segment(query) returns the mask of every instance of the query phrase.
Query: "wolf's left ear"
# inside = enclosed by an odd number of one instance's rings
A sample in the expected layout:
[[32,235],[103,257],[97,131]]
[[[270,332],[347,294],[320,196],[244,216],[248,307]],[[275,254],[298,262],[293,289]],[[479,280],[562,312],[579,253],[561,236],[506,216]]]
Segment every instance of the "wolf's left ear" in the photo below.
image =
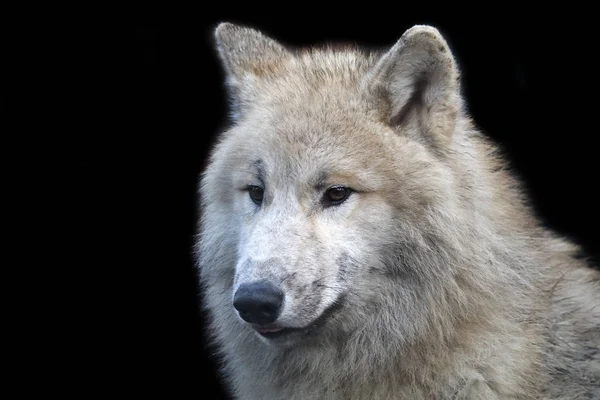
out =
[[236,25],[231,23],[223,22],[216,27],[214,34],[217,49],[226,73],[226,84],[229,91],[234,119],[239,115],[252,100],[256,89],[257,80],[266,77],[274,72],[289,52],[281,44],[254,29]]
[[438,30],[427,25],[416,25],[405,32],[399,40],[375,65],[363,82],[370,96],[375,96],[376,106],[382,117],[389,125],[409,135],[416,136],[437,147],[446,145],[453,134],[457,117],[461,107],[459,73],[456,63],[446,42]]

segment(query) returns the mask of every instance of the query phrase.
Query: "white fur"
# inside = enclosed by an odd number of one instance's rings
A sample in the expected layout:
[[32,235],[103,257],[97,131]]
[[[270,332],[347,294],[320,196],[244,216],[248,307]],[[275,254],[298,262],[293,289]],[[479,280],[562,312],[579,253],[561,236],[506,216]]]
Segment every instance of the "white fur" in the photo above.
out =
[[[223,23],[215,30],[219,53],[228,74],[227,87],[237,114],[236,125],[219,137],[201,181],[201,223],[197,246],[204,305],[210,314],[213,343],[218,347],[229,388],[236,399],[325,400],[346,399],[599,399],[600,373],[600,277],[577,257],[578,247],[541,227],[528,206],[518,182],[508,174],[493,145],[474,128],[462,104],[457,66],[447,45],[435,27],[418,26],[411,29],[385,54],[349,48],[324,48],[293,52],[254,30]],[[286,303],[277,323],[287,327],[309,327],[331,304],[343,297],[343,307],[307,336],[278,341],[264,339],[239,317],[232,305],[233,293],[242,282],[267,279],[283,287]],[[346,185],[355,191],[339,206],[323,207],[322,198],[330,185]],[[246,186],[264,184],[265,196],[260,207],[250,201]]]

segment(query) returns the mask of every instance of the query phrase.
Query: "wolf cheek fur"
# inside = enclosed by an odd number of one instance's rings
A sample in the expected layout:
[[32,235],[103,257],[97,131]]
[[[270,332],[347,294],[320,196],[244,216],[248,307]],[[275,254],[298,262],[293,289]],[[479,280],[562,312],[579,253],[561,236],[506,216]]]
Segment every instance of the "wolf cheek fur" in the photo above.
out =
[[[576,256],[578,247],[541,226],[529,208],[517,181],[505,171],[492,143],[476,130],[466,112],[460,92],[459,71],[448,44],[435,28],[420,25],[409,29],[389,51],[383,53],[327,47],[293,51],[256,30],[224,23],[215,30],[218,52],[226,72],[234,125],[220,136],[201,179],[200,199],[202,215],[197,249],[204,307],[209,311],[212,338],[224,363],[222,370],[235,399],[568,399],[600,397],[600,277]],[[246,319],[234,306],[235,293],[245,295]],[[341,186],[344,193],[329,198],[328,191]],[[261,318],[263,306],[272,311],[268,319]]]

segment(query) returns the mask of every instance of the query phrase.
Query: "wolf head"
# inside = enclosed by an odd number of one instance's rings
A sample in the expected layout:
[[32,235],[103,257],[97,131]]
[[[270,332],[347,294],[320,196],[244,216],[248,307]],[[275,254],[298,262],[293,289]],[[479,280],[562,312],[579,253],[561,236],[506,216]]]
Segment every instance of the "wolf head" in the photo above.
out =
[[[216,44],[226,75],[226,85],[231,101],[233,126],[221,135],[203,174],[200,191],[202,211],[199,249],[201,278],[206,292],[205,301],[221,331],[250,332],[268,343],[294,343],[302,339],[340,335],[391,323],[400,336],[408,338],[425,328],[435,299],[433,293],[452,279],[453,253],[447,248],[461,246],[448,234],[440,234],[440,227],[453,219],[456,200],[448,156],[462,109],[457,65],[446,42],[435,28],[420,25],[409,29],[389,51],[368,53],[356,49],[327,47],[295,51],[253,29],[222,23],[215,31]],[[380,315],[382,304],[394,307],[393,321]]]

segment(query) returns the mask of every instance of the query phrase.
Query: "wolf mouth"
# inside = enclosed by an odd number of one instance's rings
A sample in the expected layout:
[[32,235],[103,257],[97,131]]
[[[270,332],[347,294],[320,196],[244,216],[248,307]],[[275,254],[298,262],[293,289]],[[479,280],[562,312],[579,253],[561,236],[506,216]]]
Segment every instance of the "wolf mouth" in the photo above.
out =
[[275,339],[283,337],[287,337],[292,335],[297,336],[305,336],[321,327],[343,308],[345,301],[345,294],[342,294],[329,306],[322,312],[320,316],[311,323],[304,327],[280,327],[276,325],[264,326],[253,326],[256,331],[262,336],[268,339]]

